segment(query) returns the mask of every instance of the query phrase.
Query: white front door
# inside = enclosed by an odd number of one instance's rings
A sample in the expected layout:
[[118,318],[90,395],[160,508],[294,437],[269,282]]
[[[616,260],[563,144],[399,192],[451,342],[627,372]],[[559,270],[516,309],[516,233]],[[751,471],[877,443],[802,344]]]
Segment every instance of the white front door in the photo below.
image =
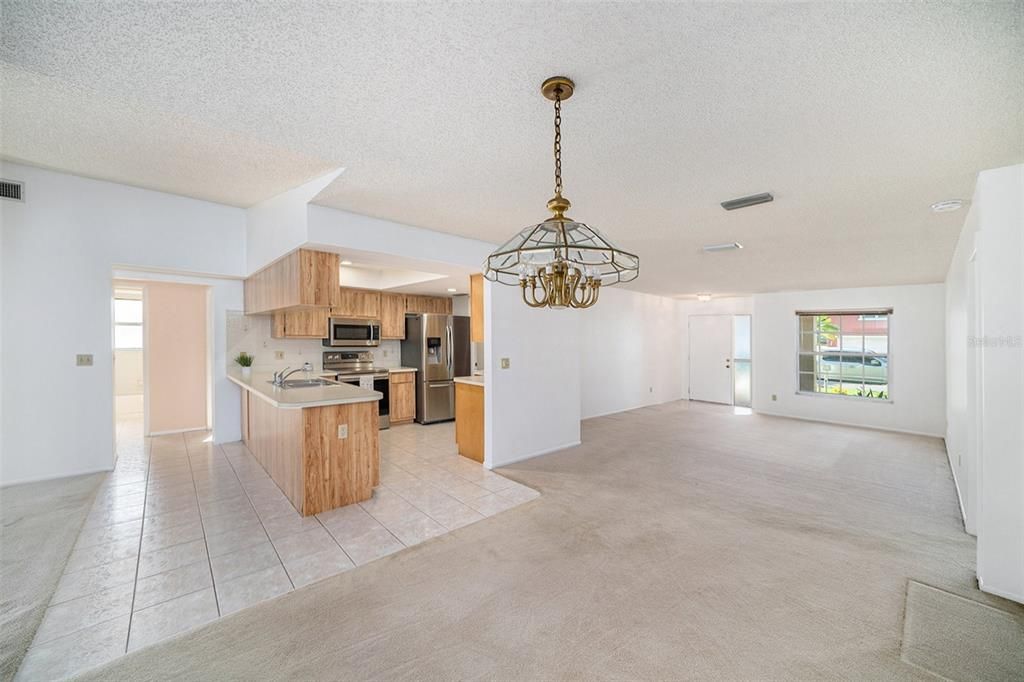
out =
[[690,315],[689,320],[689,398],[695,400],[733,405],[733,373],[731,360],[733,353],[733,315]]

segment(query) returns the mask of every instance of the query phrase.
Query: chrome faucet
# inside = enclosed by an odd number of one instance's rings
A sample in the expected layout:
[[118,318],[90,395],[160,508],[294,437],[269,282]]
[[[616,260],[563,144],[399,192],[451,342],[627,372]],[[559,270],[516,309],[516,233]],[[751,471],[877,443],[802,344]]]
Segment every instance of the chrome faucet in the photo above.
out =
[[302,371],[308,372],[312,372],[314,368],[312,364],[308,362],[305,362],[302,367],[289,371],[290,367],[286,367],[283,371],[273,373],[273,378],[271,383],[275,386],[279,387],[283,386],[285,380],[294,373]]

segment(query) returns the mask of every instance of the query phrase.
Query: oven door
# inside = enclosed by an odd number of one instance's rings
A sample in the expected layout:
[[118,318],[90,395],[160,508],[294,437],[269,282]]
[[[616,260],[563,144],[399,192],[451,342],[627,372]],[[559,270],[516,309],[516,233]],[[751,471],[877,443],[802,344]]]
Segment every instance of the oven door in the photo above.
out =
[[334,347],[372,347],[379,346],[380,340],[380,322],[376,320],[366,320],[339,318],[332,317],[328,326],[330,337],[322,341],[324,345]]

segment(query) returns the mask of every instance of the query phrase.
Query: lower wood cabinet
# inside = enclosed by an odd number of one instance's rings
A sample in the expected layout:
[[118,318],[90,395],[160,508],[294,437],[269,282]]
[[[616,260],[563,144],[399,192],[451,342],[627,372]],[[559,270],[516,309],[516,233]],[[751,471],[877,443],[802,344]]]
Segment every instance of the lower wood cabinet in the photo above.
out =
[[389,415],[391,425],[410,422],[414,420],[416,412],[415,380],[417,372],[392,372],[390,376],[389,394],[390,394]]
[[276,338],[305,338],[322,339],[328,337],[328,321],[330,314],[330,308],[310,308],[281,311],[273,313],[271,337]]

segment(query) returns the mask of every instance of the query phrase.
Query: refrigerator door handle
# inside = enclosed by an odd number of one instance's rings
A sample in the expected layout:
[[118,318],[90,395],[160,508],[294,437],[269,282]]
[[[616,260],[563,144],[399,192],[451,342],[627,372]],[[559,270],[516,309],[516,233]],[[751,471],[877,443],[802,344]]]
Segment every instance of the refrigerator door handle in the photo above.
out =
[[453,351],[454,339],[452,326],[446,326],[448,358],[448,374],[449,378],[453,378]]

